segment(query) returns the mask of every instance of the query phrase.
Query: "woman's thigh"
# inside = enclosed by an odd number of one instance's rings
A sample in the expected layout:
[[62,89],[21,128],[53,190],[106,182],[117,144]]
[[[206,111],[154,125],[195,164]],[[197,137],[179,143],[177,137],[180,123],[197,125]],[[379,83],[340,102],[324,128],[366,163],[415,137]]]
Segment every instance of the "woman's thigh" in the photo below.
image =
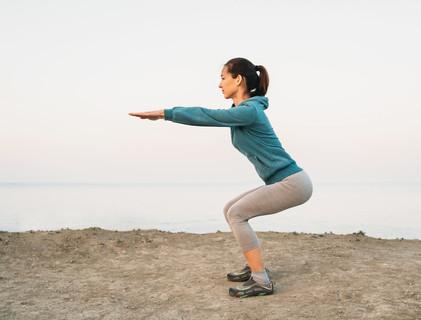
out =
[[246,193],[241,197],[237,197],[237,201],[230,206],[235,205],[235,213],[241,215],[241,220],[247,220],[256,216],[273,214],[304,203],[311,197],[312,191],[312,186],[311,181],[307,174],[303,171],[302,171],[290,176],[279,182],[269,185],[263,186]]

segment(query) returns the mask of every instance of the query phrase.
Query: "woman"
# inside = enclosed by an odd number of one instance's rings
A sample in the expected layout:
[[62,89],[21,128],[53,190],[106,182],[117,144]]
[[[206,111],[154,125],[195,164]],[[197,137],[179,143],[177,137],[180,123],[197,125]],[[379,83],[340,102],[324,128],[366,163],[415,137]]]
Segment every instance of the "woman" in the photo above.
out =
[[244,269],[227,275],[228,280],[235,281],[247,281],[242,285],[229,289],[229,295],[236,297],[244,297],[273,294],[273,284],[270,280],[263,264],[259,242],[255,233],[249,225],[248,220],[257,216],[273,214],[304,203],[312,196],[312,184],[309,177],[285,151],[273,130],[264,111],[268,108],[268,100],[265,96],[268,88],[269,78],[266,70],[262,65],[256,66],[246,59],[242,58],[236,58],[230,60],[224,65],[219,86],[225,98],[234,100],[231,109],[214,110],[197,107],[177,107],[170,109],[139,113],[130,113],[130,115],[152,120],[162,119],[188,125],[199,126],[218,126],[231,128],[231,136],[233,145],[254,165],[258,174],[266,184],[262,186],[246,192],[231,200],[224,208],[224,215],[233,233],[243,252],[248,263]]

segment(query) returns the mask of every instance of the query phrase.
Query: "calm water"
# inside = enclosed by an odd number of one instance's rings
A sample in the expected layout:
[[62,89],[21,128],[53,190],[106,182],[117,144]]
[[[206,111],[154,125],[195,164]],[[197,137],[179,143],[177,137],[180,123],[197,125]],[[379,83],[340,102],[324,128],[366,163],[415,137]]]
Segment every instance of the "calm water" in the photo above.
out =
[[[221,211],[226,202],[238,194],[257,186],[252,184],[234,185],[141,185],[117,184],[0,184],[0,231],[55,230],[63,228],[78,229],[97,227],[110,230],[157,229],[175,232],[181,231],[199,233],[230,231]],[[391,238],[421,239],[421,182],[369,183],[314,183],[314,191],[312,199],[303,205],[272,216],[259,217],[249,221],[255,230],[266,231],[319,233],[328,232],[346,234],[361,231],[372,237]]]

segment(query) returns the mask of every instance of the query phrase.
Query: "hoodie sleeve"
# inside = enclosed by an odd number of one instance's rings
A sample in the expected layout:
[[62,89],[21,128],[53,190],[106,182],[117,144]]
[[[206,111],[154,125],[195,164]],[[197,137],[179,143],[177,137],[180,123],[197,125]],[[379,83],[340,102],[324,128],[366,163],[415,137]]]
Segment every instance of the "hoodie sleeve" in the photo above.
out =
[[171,109],[164,109],[165,120],[187,125],[200,126],[229,127],[250,125],[253,122],[256,116],[256,108],[252,106],[246,105],[237,106],[230,109],[209,109],[198,107],[175,107]]

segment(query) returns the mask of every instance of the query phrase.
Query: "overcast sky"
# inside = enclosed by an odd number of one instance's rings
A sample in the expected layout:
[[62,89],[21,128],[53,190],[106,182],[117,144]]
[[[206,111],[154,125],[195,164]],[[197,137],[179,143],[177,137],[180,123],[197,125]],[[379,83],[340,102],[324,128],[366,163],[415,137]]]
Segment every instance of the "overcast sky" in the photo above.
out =
[[228,128],[210,128],[190,127],[163,121],[152,122],[131,117],[127,113],[183,106],[200,106],[210,108],[229,108],[232,101],[224,99],[218,86],[222,65],[231,58],[240,56],[267,67],[270,77],[268,117],[287,152],[317,181],[421,180],[421,58],[421,1],[413,1],[209,1],[18,1],[0,1],[0,182],[231,182],[258,181],[257,175],[248,160],[232,147]]

